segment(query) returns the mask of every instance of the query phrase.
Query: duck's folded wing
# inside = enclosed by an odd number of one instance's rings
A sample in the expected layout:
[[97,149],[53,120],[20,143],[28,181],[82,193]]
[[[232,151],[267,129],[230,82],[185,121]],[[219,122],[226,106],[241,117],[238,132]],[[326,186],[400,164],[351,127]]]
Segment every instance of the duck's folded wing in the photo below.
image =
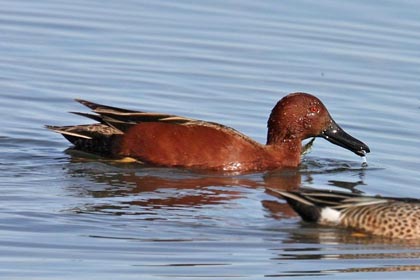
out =
[[91,114],[76,112],[71,112],[73,113],[93,119],[101,123],[109,125],[123,132],[132,126],[142,122],[163,122],[175,124],[179,124],[204,123],[201,121],[192,119],[174,115],[150,112],[135,111],[131,110],[123,109],[115,107],[103,105],[80,99],[75,99],[80,103],[86,106],[92,110],[95,114]]
[[91,109],[93,113],[75,112],[71,113],[90,118],[100,123],[98,124],[87,125],[65,126],[61,127],[57,126],[47,126],[49,129],[62,134],[68,139],[74,140],[75,137],[88,139],[92,138],[96,138],[101,134],[107,137],[113,134],[123,134],[136,125],[147,122],[156,122],[161,123],[195,127],[205,127],[226,132],[227,135],[235,135],[246,140],[246,141],[258,144],[257,142],[238,131],[232,128],[216,123],[193,119],[175,115],[159,113],[138,111],[129,110],[100,104],[80,99],[75,100]]
[[213,128],[219,130],[224,130],[232,134],[238,134],[236,135],[252,142],[255,141],[240,132],[230,127],[222,125],[217,123],[188,118],[175,115],[151,112],[135,111],[99,104],[77,98],[76,101],[90,108],[95,114],[82,113],[78,112],[71,112],[73,113],[93,119],[103,124],[108,125],[116,129],[121,133],[125,132],[134,125],[144,122],[157,122],[193,126],[204,126]]

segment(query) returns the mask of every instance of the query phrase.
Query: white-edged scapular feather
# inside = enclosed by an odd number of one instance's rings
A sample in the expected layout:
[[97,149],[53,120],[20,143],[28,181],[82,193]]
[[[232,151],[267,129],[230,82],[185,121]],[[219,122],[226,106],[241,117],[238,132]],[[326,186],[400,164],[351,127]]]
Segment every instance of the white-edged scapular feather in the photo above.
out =
[[352,207],[356,207],[367,206],[372,205],[386,203],[390,201],[386,199],[375,198],[369,197],[356,197],[354,198],[348,198],[342,201],[342,203],[334,207],[336,209],[346,209]]
[[274,192],[278,193],[284,197],[287,197],[299,202],[306,205],[315,206],[315,204],[291,192],[282,191],[269,188],[271,189],[268,189]]
[[87,139],[91,139],[93,138],[82,134],[77,133],[65,130],[66,129],[55,128],[51,126],[45,126],[52,131],[65,135],[73,136],[75,137]]

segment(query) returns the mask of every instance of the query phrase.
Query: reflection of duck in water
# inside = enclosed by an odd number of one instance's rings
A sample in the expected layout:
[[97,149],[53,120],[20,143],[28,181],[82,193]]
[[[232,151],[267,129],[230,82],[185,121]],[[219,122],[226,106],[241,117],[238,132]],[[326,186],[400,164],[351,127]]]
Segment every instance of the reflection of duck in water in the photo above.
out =
[[[73,195],[96,199],[88,199],[86,205],[84,200],[73,210],[79,212],[96,212],[123,215],[127,214],[131,215],[141,212],[148,211],[155,216],[154,209],[160,208],[171,209],[178,209],[207,206],[228,205],[239,199],[246,199],[251,196],[257,195],[261,199],[261,205],[270,217],[279,220],[291,217],[296,217],[296,214],[287,203],[278,200],[269,195],[262,196],[258,194],[266,189],[296,190],[303,185],[312,184],[314,177],[318,171],[313,174],[309,171],[301,172],[296,169],[285,169],[261,173],[227,176],[219,173],[209,172],[195,172],[183,169],[163,168],[152,168],[134,164],[103,164],[96,160],[90,161],[85,158],[71,157],[72,162],[66,169],[70,176],[79,178],[83,177],[83,183],[70,186],[69,190]],[[359,182],[346,182],[353,187],[359,185]],[[342,165],[330,165],[333,171]],[[359,169],[350,171],[352,176],[358,173]]]
[[276,169],[282,167],[295,167],[299,165],[302,151],[301,144],[302,140],[312,137],[322,137],[361,156],[369,152],[368,146],[348,134],[337,125],[322,102],[314,96],[304,93],[296,93],[288,95],[281,99],[273,109],[268,122],[267,144],[263,145],[235,130],[220,124],[191,119],[167,114],[133,111],[98,104],[82,100],[76,100],[92,109],[95,114],[76,113],[101,122],[97,124],[58,127],[53,125],[46,127],[61,134],[74,144],[76,149],[113,158],[130,157],[145,163],[157,166],[180,167],[226,171],[251,171]]
[[[135,210],[137,206],[148,208],[154,207],[169,208],[201,207],[207,205],[222,205],[238,199],[245,198],[250,194],[247,189],[254,190],[259,188],[259,193],[265,186],[290,190],[299,188],[301,184],[301,174],[296,170],[284,170],[260,174],[227,176],[216,173],[193,172],[180,169],[170,169],[139,167],[133,164],[125,165],[118,164],[118,166],[106,164],[100,164],[96,161],[87,161],[82,157],[82,165],[78,158],[73,158],[73,162],[67,169],[71,176],[84,177],[86,182],[76,188],[72,185],[70,191],[78,195],[97,198],[97,200],[89,200],[89,205],[81,205],[75,210],[107,212],[107,208],[114,213],[124,214],[125,212],[133,214],[132,205]],[[287,216],[296,215],[287,203],[280,203],[273,199],[269,202],[263,201],[264,206],[276,213],[280,211]],[[266,202],[271,205],[266,206]]]
[[348,227],[385,237],[405,239],[420,239],[420,200],[407,198],[381,197],[363,196],[356,194],[344,192],[309,189],[304,188],[298,191],[286,191],[274,189],[268,189],[273,193],[281,195],[304,220],[310,222],[314,222],[324,225],[339,225],[344,227]]

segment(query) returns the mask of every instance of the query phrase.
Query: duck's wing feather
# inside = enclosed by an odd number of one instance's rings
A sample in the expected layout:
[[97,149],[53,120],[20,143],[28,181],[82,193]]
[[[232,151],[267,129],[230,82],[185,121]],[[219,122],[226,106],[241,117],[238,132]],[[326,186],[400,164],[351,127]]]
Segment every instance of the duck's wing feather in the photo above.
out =
[[74,100],[89,108],[93,111],[98,110],[106,110],[123,113],[134,113],[139,111],[137,111],[129,110],[115,107],[104,105],[96,103],[81,99],[76,99]]
[[235,129],[217,123],[188,118],[180,116],[168,114],[130,110],[104,105],[81,99],[74,99],[78,102],[91,109],[93,113],[75,112],[70,112],[72,113],[95,120],[101,124],[69,126],[65,126],[61,127],[57,126],[46,126],[47,128],[64,135],[72,136],[76,137],[76,135],[83,138],[92,138],[92,131],[96,130],[95,137],[103,132],[108,136],[111,131],[115,134],[122,134],[133,126],[143,122],[156,122],[180,125],[189,126],[204,126],[219,130],[223,130],[236,135],[245,139],[248,141],[258,143]]
[[[111,136],[117,134],[122,134],[114,128],[107,125],[101,124],[90,124],[88,125],[62,126],[56,126],[46,125],[45,127],[53,131],[61,134],[70,140],[69,138],[76,138],[91,139],[96,138],[99,136]],[[69,141],[72,142],[74,141]]]
[[[137,124],[141,122],[163,122],[175,124],[199,124],[204,125],[205,122],[198,120],[183,117],[175,115],[159,113],[138,111],[129,110],[95,103],[88,101],[80,99],[76,99],[76,101],[86,106],[92,110],[97,115],[75,112],[76,114],[81,115],[112,126],[122,131],[124,131],[133,125]],[[214,125],[218,125],[214,123],[208,123]],[[220,125],[219,126],[224,127]]]

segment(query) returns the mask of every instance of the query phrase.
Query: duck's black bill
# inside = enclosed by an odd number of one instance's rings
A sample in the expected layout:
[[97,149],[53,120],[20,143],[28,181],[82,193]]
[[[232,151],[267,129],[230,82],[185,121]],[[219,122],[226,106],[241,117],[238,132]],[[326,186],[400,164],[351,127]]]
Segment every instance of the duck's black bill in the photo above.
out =
[[359,156],[365,156],[365,154],[370,152],[369,147],[365,144],[347,133],[339,126],[332,120],[330,125],[327,129],[322,132],[320,136],[324,138],[330,142],[336,145],[340,146],[353,152]]

